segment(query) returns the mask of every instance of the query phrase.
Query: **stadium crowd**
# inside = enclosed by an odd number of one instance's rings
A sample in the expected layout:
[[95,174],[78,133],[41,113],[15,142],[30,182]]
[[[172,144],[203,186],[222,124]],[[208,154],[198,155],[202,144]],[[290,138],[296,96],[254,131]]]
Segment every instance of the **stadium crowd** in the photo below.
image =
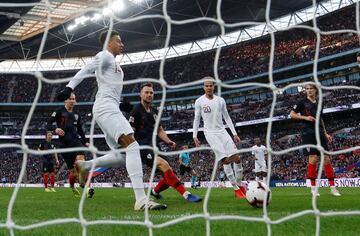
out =
[[[306,168],[307,160],[304,156],[302,150],[292,152],[282,155],[272,155],[272,167],[271,180],[285,180],[304,179],[306,176]],[[358,117],[354,117],[346,119],[328,121],[327,130],[333,134],[334,140],[330,147],[332,151],[345,149],[360,145],[360,125]],[[285,125],[275,125],[271,136],[271,148],[276,151],[282,150],[303,144],[299,132],[299,127],[293,123]],[[22,153],[14,149],[7,149],[2,149],[0,156],[1,160],[0,173],[2,183],[16,182],[20,171],[22,159]],[[210,179],[214,161],[214,157],[212,151],[199,151],[191,153],[191,165],[197,172],[202,181],[206,181]],[[29,183],[40,183],[42,173],[41,160],[41,156],[29,155],[27,163],[26,175],[23,181]],[[129,181],[125,168],[118,168],[109,170],[103,174],[95,178],[94,182],[110,182],[121,184]],[[332,156],[335,171],[359,162],[360,153],[359,150],[338,155]],[[253,141],[259,132],[264,144],[266,132],[266,126],[261,126],[254,132],[254,128],[250,128],[239,131],[242,141],[241,148],[249,148],[254,145]],[[244,171],[244,180],[250,180],[254,178],[254,160],[250,153],[243,153],[242,156]],[[60,158],[60,165],[58,168],[57,178],[59,182],[63,183],[67,181],[67,170],[63,164],[62,158]],[[356,167],[344,173],[339,173],[336,177],[357,177],[360,173],[360,168]],[[187,139],[182,135],[173,137],[176,142],[178,147],[186,143],[192,145],[191,136]],[[175,171],[179,169],[178,156],[166,156]],[[95,144],[99,150],[106,150],[106,145],[104,141],[98,139]],[[144,179],[149,180],[151,170],[144,165]],[[30,140],[28,145],[32,148],[36,149],[39,141]],[[169,151],[165,145],[161,145],[162,151]],[[91,158],[91,153],[86,153],[87,158]],[[206,145],[206,141],[202,140],[202,144]],[[159,179],[158,175],[155,179],[155,181]],[[189,177],[184,180],[188,181]]]
[[[228,104],[228,109],[231,117],[235,122],[247,121],[269,117],[272,100],[272,98],[262,99],[248,99],[243,102],[231,104]],[[339,106],[347,107],[350,105],[360,102],[360,94],[359,90],[353,90],[343,89],[341,90],[324,90],[324,108],[329,108]],[[188,129],[192,127],[193,116],[194,114],[193,109],[187,109],[183,110],[166,110],[162,117],[162,125],[167,129]],[[10,111],[6,115],[4,111],[0,117],[0,132],[5,135],[20,135],[28,113],[18,111],[16,112]],[[287,116],[289,111],[294,104],[294,102],[299,100],[303,94],[289,94],[285,93],[277,96],[277,101],[273,116]],[[35,111],[26,134],[43,134],[47,122],[52,112],[58,108],[53,108],[54,110],[39,111]],[[82,117],[85,131],[89,133],[91,119],[92,117],[88,114],[92,111],[90,107],[83,107],[79,106],[77,109]],[[360,79],[341,84],[343,85],[360,85]],[[102,133],[96,125],[95,133]]]

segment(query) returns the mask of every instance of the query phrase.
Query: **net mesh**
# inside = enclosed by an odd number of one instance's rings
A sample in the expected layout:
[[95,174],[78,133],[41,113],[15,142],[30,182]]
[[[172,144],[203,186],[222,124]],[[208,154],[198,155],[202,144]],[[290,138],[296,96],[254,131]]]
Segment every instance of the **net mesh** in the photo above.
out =
[[[21,145],[13,144],[0,144],[0,148],[17,148],[23,151],[23,159],[20,174],[8,205],[6,222],[0,224],[0,228],[7,228],[11,236],[16,234],[14,230],[28,230],[58,224],[78,223],[82,228],[82,235],[87,235],[87,226],[108,224],[117,225],[142,225],[148,228],[149,235],[153,235],[153,229],[167,227],[182,222],[200,218],[205,219],[206,223],[206,235],[211,235],[211,222],[219,220],[238,220],[264,223],[267,227],[267,234],[272,236],[272,225],[281,223],[307,215],[314,215],[316,219],[316,235],[320,235],[320,217],[354,215],[360,215],[360,211],[320,211],[317,204],[317,197],[312,197],[312,209],[300,211],[273,221],[269,216],[267,206],[264,204],[262,217],[251,217],[239,215],[212,215],[208,209],[208,205],[211,193],[211,183],[207,189],[203,204],[203,213],[183,216],[155,225],[150,219],[148,210],[144,211],[145,221],[127,220],[87,220],[84,216],[83,212],[86,195],[84,190],[80,201],[77,218],[67,218],[57,219],[26,225],[21,225],[14,223],[12,214],[14,206],[25,171],[28,155],[51,154],[57,152],[90,151],[94,157],[108,153],[100,151],[95,147],[93,138],[95,122],[92,118],[90,137],[90,146],[86,148],[72,148],[43,151],[31,150],[25,142],[25,136],[39,99],[43,83],[51,84],[68,82],[71,78],[53,80],[45,78],[41,72],[37,71],[33,73],[23,73],[35,76],[37,80],[37,91],[21,134]],[[320,42],[321,35],[348,33],[360,34],[359,17],[359,4],[356,0],[356,30],[340,30],[323,32],[318,28],[316,19],[317,3],[313,0],[313,26],[295,25],[281,30],[288,30],[293,28],[306,29],[313,31],[316,35],[316,47],[313,70],[313,83],[319,90],[319,99],[316,120],[316,135],[317,145],[305,145],[289,148],[285,150],[277,151],[271,149],[270,137],[272,129],[272,120],[278,92],[293,87],[303,86],[309,83],[293,83],[281,88],[276,86],[273,79],[273,72],[275,41],[275,31],[270,22],[271,0],[268,0],[266,6],[266,27],[270,34],[271,44],[270,60],[268,69],[269,75],[269,84],[257,83],[227,84],[220,80],[218,70],[218,65],[221,47],[216,48],[214,64],[214,74],[219,96],[221,96],[222,88],[242,88],[252,86],[270,89],[273,96],[266,135],[268,171],[267,181],[269,186],[272,156],[285,154],[294,151],[309,147],[318,149],[321,153],[320,163],[317,178],[321,178],[324,161],[324,155],[336,155],[360,149],[358,146],[338,151],[326,151],[320,144],[319,125],[320,111],[323,101],[323,90],[351,89],[360,90],[358,86],[322,86],[318,77],[318,65]],[[182,25],[196,22],[207,21],[218,24],[221,30],[221,35],[225,36],[225,27],[231,28],[259,24],[259,22],[241,22],[233,24],[224,23],[221,13],[221,0],[217,1],[215,18],[203,17],[179,21],[170,18],[167,8],[169,2],[165,0],[163,4],[163,14],[137,16],[130,19],[120,19],[114,15],[110,15],[109,31],[113,29],[114,20],[124,23],[139,21],[146,19],[162,19],[166,21],[167,35],[164,48],[168,48],[172,30],[171,25]],[[162,88],[162,97],[155,127],[159,126],[166,98],[167,89],[182,88],[202,84],[203,80],[175,85],[168,84],[164,77],[164,68],[166,55],[165,49],[160,65],[160,79],[144,78],[123,82],[124,85],[146,82],[151,82],[160,84]],[[36,60],[40,62],[52,18],[48,14],[46,26],[38,52]],[[166,156],[177,154],[181,151],[163,152],[154,145],[150,147],[145,145],[140,148],[152,148],[155,154]],[[45,3],[30,4],[1,3],[0,6],[8,7],[32,6]],[[218,162],[214,162],[214,166],[211,177],[211,182],[214,181]],[[207,147],[191,148],[190,152],[212,149]],[[155,165],[151,172],[150,184],[152,184],[155,173]],[[48,0],[45,4],[49,12],[54,10]],[[239,149],[239,153],[251,152],[251,149]],[[88,8],[87,11],[101,11],[95,8]],[[156,143],[156,135],[154,131],[152,142]],[[112,152],[119,152],[124,151],[120,149]],[[110,38],[108,33],[106,42]]]

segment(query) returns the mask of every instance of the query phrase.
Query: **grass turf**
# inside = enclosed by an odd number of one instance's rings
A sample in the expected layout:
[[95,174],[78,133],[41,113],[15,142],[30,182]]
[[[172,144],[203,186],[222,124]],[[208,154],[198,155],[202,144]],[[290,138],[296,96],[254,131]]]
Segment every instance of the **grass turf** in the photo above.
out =
[[[14,206],[12,215],[14,222],[18,225],[24,226],[58,218],[79,218],[78,209],[80,199],[73,197],[71,190],[67,188],[59,188],[57,193],[45,193],[41,188],[21,188]],[[134,199],[131,189],[114,188],[110,189],[97,189],[94,199],[86,199],[84,207],[84,216],[87,221],[102,220],[117,220],[144,221],[144,213],[133,211]],[[300,211],[312,209],[310,192],[309,188],[272,188],[273,199],[268,208],[270,220],[277,220]],[[208,208],[211,216],[234,215],[261,217],[264,210],[252,208],[244,199],[235,199],[232,189],[213,189],[211,195]],[[168,209],[160,212],[150,212],[150,220],[155,224],[167,222],[180,217],[203,213],[203,203],[187,203],[173,190],[168,190],[163,193],[165,199],[160,201],[168,205]],[[320,189],[320,196],[317,203],[320,210],[325,212],[338,211],[360,210],[359,197],[360,189],[352,188],[339,189],[343,195],[337,198],[330,195],[328,189]],[[267,235],[267,229],[265,223],[253,222],[241,220],[217,220],[211,222],[211,235]],[[321,235],[360,235],[360,214],[350,216],[341,216],[321,217]],[[271,227],[273,235],[314,235],[316,218],[312,213],[275,225]],[[204,218],[196,218],[159,229],[154,229],[154,235],[184,235],[188,236],[195,235],[205,235],[206,225]],[[92,225],[87,227],[87,235],[148,235],[148,230],[145,226],[137,225]],[[83,229],[79,223],[66,223],[41,227],[29,230],[15,230],[15,235],[81,235]],[[0,224],[4,224],[6,220],[7,208],[13,188],[0,188]],[[205,188],[192,191],[200,196],[205,196]],[[9,235],[9,231],[5,228],[0,228],[0,235]]]

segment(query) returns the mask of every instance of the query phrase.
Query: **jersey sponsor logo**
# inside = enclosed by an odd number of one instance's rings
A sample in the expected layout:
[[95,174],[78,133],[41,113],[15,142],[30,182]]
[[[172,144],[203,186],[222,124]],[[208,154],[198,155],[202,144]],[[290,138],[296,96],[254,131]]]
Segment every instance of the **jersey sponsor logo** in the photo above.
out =
[[152,159],[152,155],[150,153],[148,154],[147,155],[147,159],[151,159],[150,160]]
[[51,117],[55,117],[56,116],[56,112],[53,112],[51,116]]
[[211,107],[207,105],[206,105],[202,107],[204,108],[203,109],[204,113],[211,113]]
[[293,108],[295,111],[297,109],[297,105],[294,105]]
[[79,116],[80,115],[76,114],[74,116],[76,121],[77,119],[78,121]]

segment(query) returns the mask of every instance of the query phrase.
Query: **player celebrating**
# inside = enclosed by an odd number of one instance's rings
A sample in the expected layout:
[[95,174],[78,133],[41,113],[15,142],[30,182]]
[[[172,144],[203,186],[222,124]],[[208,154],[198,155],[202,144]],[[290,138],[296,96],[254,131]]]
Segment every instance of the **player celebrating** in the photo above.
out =
[[[167,209],[166,205],[159,204],[148,200],[145,194],[143,180],[143,174],[139,149],[139,144],[134,140],[133,131],[129,123],[119,109],[120,100],[123,87],[123,83],[124,74],[119,64],[115,61],[115,57],[121,53],[124,46],[121,40],[119,33],[115,31],[111,31],[110,36],[105,49],[97,54],[92,61],[83,67],[71,80],[66,87],[57,97],[60,101],[68,98],[75,87],[83,81],[86,76],[90,76],[95,72],[98,88],[93,108],[94,119],[104,133],[107,144],[112,149],[117,149],[120,147],[126,148],[126,168],[132,183],[136,201],[134,209],[139,211],[147,208],[151,210]],[[116,163],[123,156],[110,153],[104,156],[103,164]],[[103,46],[106,39],[107,31],[100,33],[100,42]]]
[[[301,120],[303,125],[302,134],[303,144],[317,144],[315,134],[315,126],[317,107],[317,95],[318,91],[316,86],[308,83],[305,87],[306,97],[298,102],[290,113],[290,116],[292,119]],[[306,148],[305,152],[309,159],[308,166],[308,176],[311,181],[311,191],[314,196],[315,194],[316,168],[318,157],[320,154],[318,150],[313,148]],[[325,156],[324,162],[324,166],[325,174],[328,179],[330,186],[331,190],[331,194],[335,196],[342,196],[335,187],[334,182],[334,171],[332,166],[331,161],[329,156]],[[320,136],[321,146],[326,150],[328,150],[328,142],[332,142],[332,137],[327,133],[323,119],[322,118],[323,110],[321,107],[320,114]]]
[[251,148],[252,150],[252,155],[254,156],[255,164],[255,173],[256,179],[254,180],[258,181],[260,177],[262,180],[265,184],[267,182],[266,178],[267,174],[267,169],[265,157],[265,153],[266,155],[267,153],[265,146],[261,144],[261,142],[260,138],[255,138],[255,145]]
[[[45,192],[56,192],[55,188],[54,190],[55,176],[54,165],[53,156],[55,159],[57,167],[59,164],[57,153],[53,154],[55,155],[48,154],[44,154],[43,157],[43,181],[45,189]],[[39,145],[38,150],[44,150],[55,149],[55,146],[52,141],[52,133],[47,131],[46,136],[46,140]],[[48,188],[48,182],[49,172],[50,174],[50,179],[51,189]]]
[[[184,173],[187,172],[191,174],[191,187],[195,189],[196,189],[196,182],[197,174],[190,166],[190,156],[189,152],[184,152],[179,155],[180,171],[180,181],[182,181]],[[183,145],[182,148],[182,150],[186,150],[188,149],[188,145]]]
[[[146,83],[141,86],[140,93],[141,102],[137,105],[134,108],[130,115],[129,121],[135,132],[134,134],[135,138],[139,143],[141,145],[152,145],[152,136],[158,111],[152,106],[154,95],[153,87],[152,83]],[[163,158],[159,156],[154,157],[154,152],[150,149],[143,149],[139,152],[141,153],[142,162],[152,168],[155,157],[157,169],[163,173],[163,177],[154,189],[152,189],[151,194],[158,199],[163,197],[159,194],[171,186],[189,202],[199,202],[203,199],[197,196],[192,194],[187,190],[174,173],[168,162]],[[177,145],[168,136],[162,126],[160,124],[157,133],[159,138],[169,146],[174,149]]]
[[[76,95],[72,92],[69,97],[65,101],[65,105],[52,114],[48,122],[48,130],[53,130],[59,135],[60,148],[67,148],[88,146],[83,129],[82,128],[82,123],[80,115],[74,111],[74,107],[76,102]],[[70,152],[62,153],[62,156],[68,168],[69,172],[69,183],[74,195],[78,197],[80,196],[80,192],[76,189],[75,184],[78,173],[75,167],[75,162],[78,160],[85,160],[85,156],[84,152],[79,151],[75,152]],[[94,189],[86,188],[88,198],[92,198],[94,194]],[[83,176],[79,176],[79,182],[83,187]],[[52,124],[56,121],[56,127],[55,130]]]
[[[241,163],[240,157],[237,153],[238,151],[234,141],[238,144],[240,143],[240,139],[237,133],[226,108],[226,104],[224,99],[214,94],[214,82],[208,80],[215,80],[211,77],[205,77],[202,79],[209,79],[204,82],[204,88],[205,94],[198,98],[195,102],[195,114],[193,128],[193,137],[196,147],[200,147],[200,142],[197,136],[201,116],[203,118],[204,128],[204,134],[207,141],[214,152],[217,161],[220,161],[223,166],[225,174],[233,186],[237,198],[245,198],[245,190],[242,186],[240,187],[243,169]],[[233,134],[234,142],[227,132],[223,123],[223,118]],[[234,162],[234,172],[231,165]]]

